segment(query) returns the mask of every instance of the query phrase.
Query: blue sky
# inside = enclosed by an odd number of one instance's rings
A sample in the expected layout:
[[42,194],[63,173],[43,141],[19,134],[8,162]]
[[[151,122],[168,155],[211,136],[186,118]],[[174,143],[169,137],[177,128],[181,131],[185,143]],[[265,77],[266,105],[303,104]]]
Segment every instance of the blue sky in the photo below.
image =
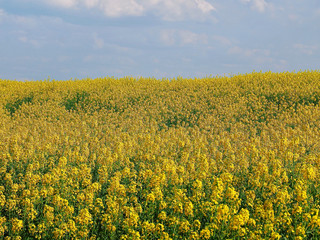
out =
[[40,80],[49,79],[64,80],[74,78],[92,78],[108,76],[121,77],[125,76],[166,78],[183,77],[199,77],[235,74],[256,71],[272,71],[277,72],[319,69],[320,59],[320,0],[166,0],[0,0],[0,79],[23,80]]

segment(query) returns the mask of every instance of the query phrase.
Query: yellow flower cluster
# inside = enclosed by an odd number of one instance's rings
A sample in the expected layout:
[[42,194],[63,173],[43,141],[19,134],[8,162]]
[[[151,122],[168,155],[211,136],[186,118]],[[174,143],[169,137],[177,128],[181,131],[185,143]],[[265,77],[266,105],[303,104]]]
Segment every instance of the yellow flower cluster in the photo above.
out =
[[320,233],[320,102],[320,71],[306,71],[294,73],[254,73],[226,77],[211,77],[200,79],[162,79],[125,77],[121,79],[107,78],[60,81],[50,80],[34,82],[21,82],[0,80],[0,239],[228,239],[320,239]]

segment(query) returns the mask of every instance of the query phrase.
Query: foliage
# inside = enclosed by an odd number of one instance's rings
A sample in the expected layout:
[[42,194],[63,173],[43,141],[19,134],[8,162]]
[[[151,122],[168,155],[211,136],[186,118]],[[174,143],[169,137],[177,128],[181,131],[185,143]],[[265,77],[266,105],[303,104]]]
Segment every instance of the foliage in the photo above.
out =
[[0,238],[9,239],[320,239],[320,217],[319,213],[320,197],[320,104],[320,71],[307,71],[294,73],[257,72],[229,77],[213,77],[198,79],[172,79],[134,78],[128,77],[120,79],[106,78],[60,81],[18,82],[0,80]]

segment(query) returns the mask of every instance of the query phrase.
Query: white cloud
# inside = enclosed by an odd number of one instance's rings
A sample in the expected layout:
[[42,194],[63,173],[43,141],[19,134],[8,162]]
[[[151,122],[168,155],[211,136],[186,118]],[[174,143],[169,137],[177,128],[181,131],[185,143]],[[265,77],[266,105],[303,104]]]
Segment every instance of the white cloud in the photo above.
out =
[[93,55],[88,55],[84,57],[83,60],[85,62],[92,62],[95,58],[95,56]]
[[10,20],[15,23],[21,25],[25,27],[31,28],[35,28],[37,27],[39,23],[37,18],[33,17],[25,16],[14,15],[10,15]]
[[34,47],[41,47],[42,44],[37,40],[35,39],[30,38],[24,35],[20,36],[19,35],[18,39],[20,42],[32,45]]
[[20,41],[25,43],[28,42],[28,38],[26,36],[22,36],[18,38],[19,40]]
[[173,21],[182,20],[188,18],[200,20],[209,15],[211,11],[216,10],[211,4],[204,0],[174,0],[176,1],[168,0],[158,0],[157,4],[149,5],[148,9],[152,10],[153,9],[155,14],[158,15],[165,20],[169,21]]
[[212,37],[212,39],[220,43],[220,44],[224,46],[228,46],[232,45],[232,41],[228,38],[223,36],[217,35],[216,35]]
[[66,8],[71,8],[75,7],[78,3],[78,0],[47,0],[47,1],[50,5]]
[[294,43],[293,48],[298,50],[299,51],[304,54],[311,55],[315,53],[319,48],[318,46],[314,45],[299,44],[295,44]]
[[55,30],[58,29],[65,29],[60,33],[68,31],[72,29],[72,24],[65,22],[60,18],[55,17],[39,16],[23,16],[7,13],[5,15],[5,19],[8,23],[6,27],[9,29],[8,34],[14,41],[18,40],[17,41],[24,46],[30,46],[38,48],[44,47],[51,43],[57,44],[60,46],[66,44],[66,41],[62,41]]
[[229,47],[228,54],[234,54],[243,56],[248,57],[252,57],[254,58],[262,56],[268,56],[270,55],[270,51],[265,49],[252,49],[242,48],[238,46],[234,46],[230,48]]
[[[245,65],[249,66],[253,69],[258,70],[264,70],[283,71],[288,70],[288,63],[286,59],[281,59],[281,56],[274,56],[273,52],[268,49],[254,48],[234,46],[227,51],[228,56],[229,54],[233,58],[229,58],[231,65],[227,64],[230,66],[224,65],[227,67],[232,69],[237,68],[241,68]],[[234,64],[232,59],[236,59],[236,62],[242,61],[239,63]]]
[[201,43],[206,44],[208,43],[208,39],[206,34],[199,34],[189,31],[181,31],[179,32],[180,38],[180,40],[183,45],[188,44],[194,44]]
[[99,49],[103,48],[104,46],[104,41],[101,37],[100,39],[95,33],[94,38],[94,48]]
[[203,12],[205,12],[203,13],[209,12],[213,10],[215,10],[215,8],[209,3],[203,0],[195,0],[199,9]]
[[0,8],[0,24],[6,15],[5,11],[4,10]]
[[264,1],[266,0],[253,0],[253,4],[254,8],[255,8],[259,11],[262,12],[266,9],[267,5],[268,4]]
[[66,55],[61,55],[59,56],[58,56],[57,60],[60,62],[67,62],[73,59],[71,58],[73,57]]
[[186,18],[195,18],[200,19],[209,14],[210,12],[215,10],[214,6],[205,0],[136,0],[46,0],[48,4],[64,8],[78,8],[82,7],[89,8],[95,8],[103,12],[106,16],[110,17],[133,16],[141,16],[149,12],[159,16],[164,19],[170,21],[178,20],[182,20]]
[[241,2],[246,4],[250,3],[250,4],[252,8],[252,9],[256,10],[260,12],[264,12],[269,5],[265,0],[240,0]]
[[139,4],[134,0],[119,0],[115,1],[111,0],[106,0],[108,1],[100,1],[99,5],[101,10],[102,8],[103,10],[105,15],[110,17],[131,16],[139,16],[143,15],[144,9],[144,7],[140,4]]
[[99,0],[85,0],[83,1],[85,6],[88,8],[92,8],[98,5],[99,4]]
[[0,17],[6,16],[4,15],[6,14],[5,11],[3,9],[0,9]]
[[175,30],[171,30],[172,29],[168,30],[162,30],[160,34],[160,38],[162,42],[166,45],[174,45],[176,41]]
[[207,44],[208,42],[208,38],[206,34],[198,34],[187,30],[183,30],[165,29],[167,30],[162,30],[160,34],[160,38],[163,43],[170,46],[176,44],[180,45],[201,44]]

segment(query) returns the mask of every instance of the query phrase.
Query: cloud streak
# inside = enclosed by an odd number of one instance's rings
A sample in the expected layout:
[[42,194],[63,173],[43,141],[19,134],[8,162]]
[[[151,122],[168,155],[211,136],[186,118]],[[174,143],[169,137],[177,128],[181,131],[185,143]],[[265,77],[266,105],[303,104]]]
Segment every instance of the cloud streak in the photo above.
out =
[[299,51],[304,54],[311,55],[315,54],[316,52],[319,48],[317,45],[311,45],[298,43],[293,45],[293,48],[298,50]]
[[202,17],[208,15],[213,11],[216,10],[212,4],[205,0],[174,0],[176,1],[168,0],[100,0],[46,0],[46,3],[53,6],[70,9],[82,8],[82,7],[90,9],[94,8],[99,10],[103,12],[105,16],[114,18],[126,16],[142,16],[148,13],[160,16],[162,19],[170,21],[182,20],[187,18],[191,18]]
[[208,44],[208,36],[205,34],[200,34],[187,30],[166,29],[161,31],[160,36],[162,43],[168,46],[178,45],[179,46],[191,45],[202,44]]
[[5,11],[4,10],[0,8],[0,24],[1,24],[6,15]]
[[94,43],[93,45],[95,49],[102,49],[104,46],[104,40],[101,38],[96,35],[98,34],[94,34],[93,39]]
[[245,4],[250,4],[252,8],[252,9],[256,10],[260,12],[264,12],[269,5],[265,0],[240,0],[241,2]]

